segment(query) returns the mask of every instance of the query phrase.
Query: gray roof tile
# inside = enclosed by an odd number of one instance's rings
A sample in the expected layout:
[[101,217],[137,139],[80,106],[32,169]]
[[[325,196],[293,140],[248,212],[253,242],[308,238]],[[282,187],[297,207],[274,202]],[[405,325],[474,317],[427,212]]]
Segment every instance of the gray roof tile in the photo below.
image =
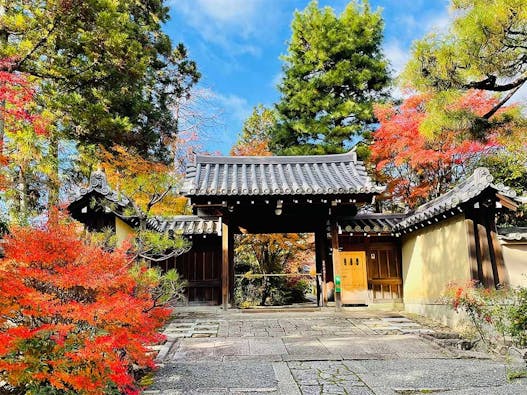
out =
[[194,163],[188,166],[182,191],[186,196],[269,195],[301,195],[322,194],[379,193],[383,188],[375,185],[367,174],[362,162],[357,160],[355,151],[344,154],[313,156],[269,156],[263,157],[253,156],[243,157],[221,156],[209,156],[197,155]]
[[[515,198],[516,194],[512,189],[501,184],[493,184],[493,177],[487,168],[477,168],[473,174],[444,194],[435,199],[420,206],[412,212],[405,214],[384,214],[370,213],[360,214],[350,219],[344,219],[339,221],[342,230],[348,232],[387,233],[396,232],[398,235],[400,231],[410,232],[418,228],[416,225],[426,226],[432,223],[431,219],[447,212],[454,211],[454,213],[463,211],[461,205],[480,195],[485,189],[490,188],[503,195],[511,198]],[[521,232],[512,233],[508,236],[504,235],[500,238],[510,240],[514,239],[519,240],[527,239],[527,227]]]
[[523,242],[527,241],[527,227],[512,227],[508,228],[498,228],[498,236],[500,240],[516,242]]
[[479,195],[487,188],[493,188],[497,192],[508,197],[513,198],[517,195],[514,190],[501,184],[493,184],[493,177],[487,168],[480,167],[476,169],[473,174],[444,194],[435,199],[420,206],[395,226],[395,230],[403,230],[436,216],[455,209],[459,211],[463,211],[460,206]]
[[395,214],[373,213],[360,214],[360,213],[355,216],[356,217],[339,219],[338,224],[342,231],[348,233],[363,233],[361,232],[370,233],[392,233],[395,227],[407,214]]
[[122,207],[126,207],[130,204],[130,200],[123,194],[114,190],[108,185],[106,176],[103,171],[98,170],[91,173],[88,187],[81,187],[71,193],[68,197],[69,203],[71,204],[81,200],[85,197],[93,193],[96,193],[102,196],[106,199]]
[[193,215],[183,216],[177,216],[162,218],[164,217],[155,217],[147,219],[147,226],[151,229],[162,233],[169,232],[182,235],[195,235],[199,234],[204,235],[211,234],[221,235],[221,222],[219,218],[214,216],[206,217],[201,217]]

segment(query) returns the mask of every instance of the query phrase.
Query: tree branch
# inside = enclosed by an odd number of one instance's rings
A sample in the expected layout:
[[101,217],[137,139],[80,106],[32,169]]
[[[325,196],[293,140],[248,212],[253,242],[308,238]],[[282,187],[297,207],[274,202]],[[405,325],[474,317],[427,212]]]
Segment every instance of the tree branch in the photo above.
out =
[[515,81],[506,84],[500,85],[496,83],[497,79],[495,76],[490,76],[484,80],[471,82],[462,86],[465,88],[468,89],[479,89],[498,92],[506,92],[521,86],[527,81],[527,75],[523,75]]
[[41,38],[27,54],[18,61],[16,65],[17,69],[21,69],[22,66],[36,51],[38,49],[48,40],[51,34],[54,30],[56,28],[57,24],[59,18],[55,18],[51,27],[47,32],[46,34],[41,37]]
[[168,193],[173,189],[173,186],[171,185],[167,187],[167,189],[160,194],[154,194],[150,200],[147,205],[147,214],[153,206],[158,203],[165,198]]
[[523,82],[514,89],[509,92],[500,102],[489,111],[485,114],[481,117],[487,120],[495,114],[512,96],[520,89],[523,84],[527,79],[526,77]]

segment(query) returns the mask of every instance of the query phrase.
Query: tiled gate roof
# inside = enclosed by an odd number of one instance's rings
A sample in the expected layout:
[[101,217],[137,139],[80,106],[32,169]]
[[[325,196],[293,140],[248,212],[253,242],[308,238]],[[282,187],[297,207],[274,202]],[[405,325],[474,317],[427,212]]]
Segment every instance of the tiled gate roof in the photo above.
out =
[[444,194],[420,206],[400,222],[395,228],[397,230],[403,230],[422,223],[447,212],[463,212],[461,205],[480,195],[486,188],[492,188],[498,193],[509,198],[513,198],[517,195],[514,190],[501,184],[493,184],[494,179],[487,168],[480,167],[475,170],[473,174]]
[[338,219],[338,223],[340,231],[348,233],[363,233],[361,232],[370,233],[392,233],[400,221],[406,217],[406,214],[396,214],[374,213],[368,213],[364,214],[358,214],[351,218]]
[[221,235],[221,221],[219,217],[203,217],[192,215],[185,216],[181,215],[182,216],[177,216],[165,218],[150,218],[146,221],[149,228],[159,232],[173,232],[176,234],[188,235],[203,234],[203,235],[210,234],[214,234]]
[[221,156],[207,156],[197,155],[194,163],[188,166],[184,185],[182,191],[186,196],[199,196],[216,195],[220,196],[239,195],[332,195],[352,193],[377,193],[384,188],[375,185],[367,174],[362,161],[358,161],[355,151],[343,154],[312,156],[271,156],[263,157],[251,156],[243,157]]
[[79,188],[70,192],[68,199],[70,205],[74,203],[82,201],[85,197],[90,196],[94,193],[116,204],[122,208],[129,206],[130,200],[125,195],[114,190],[108,185],[107,179],[105,173],[102,171],[98,170],[91,173],[88,186]]
[[499,236],[498,236],[501,240],[513,242],[523,242],[527,241],[527,227],[513,227],[509,228],[498,228],[498,232]]

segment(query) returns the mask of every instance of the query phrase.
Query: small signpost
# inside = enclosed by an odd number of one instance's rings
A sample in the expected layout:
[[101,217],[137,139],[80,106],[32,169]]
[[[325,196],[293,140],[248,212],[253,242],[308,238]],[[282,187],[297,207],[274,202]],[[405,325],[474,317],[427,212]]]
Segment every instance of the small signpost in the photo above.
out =
[[336,275],[335,278],[335,298],[336,308],[339,309],[341,308],[341,277],[340,275]]

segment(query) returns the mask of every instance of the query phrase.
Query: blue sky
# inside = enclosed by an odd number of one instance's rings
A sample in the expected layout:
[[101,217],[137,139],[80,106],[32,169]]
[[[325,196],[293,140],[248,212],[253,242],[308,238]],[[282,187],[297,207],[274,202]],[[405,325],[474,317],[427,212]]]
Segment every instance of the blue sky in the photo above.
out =
[[[200,123],[202,127],[201,139],[205,151],[227,154],[234,142],[244,120],[258,103],[270,106],[280,98],[276,85],[280,79],[282,63],[278,57],[286,53],[288,40],[291,34],[290,26],[294,11],[304,9],[310,1],[290,0],[169,0],[171,19],[164,28],[175,43],[182,41],[189,51],[190,57],[196,61],[203,76],[198,89],[201,101],[194,106],[205,115]],[[395,74],[402,68],[409,55],[411,43],[432,30],[442,30],[449,20],[448,0],[369,0],[373,9],[381,6],[385,25],[384,50]],[[320,1],[320,5],[333,7],[339,14],[349,1]]]

